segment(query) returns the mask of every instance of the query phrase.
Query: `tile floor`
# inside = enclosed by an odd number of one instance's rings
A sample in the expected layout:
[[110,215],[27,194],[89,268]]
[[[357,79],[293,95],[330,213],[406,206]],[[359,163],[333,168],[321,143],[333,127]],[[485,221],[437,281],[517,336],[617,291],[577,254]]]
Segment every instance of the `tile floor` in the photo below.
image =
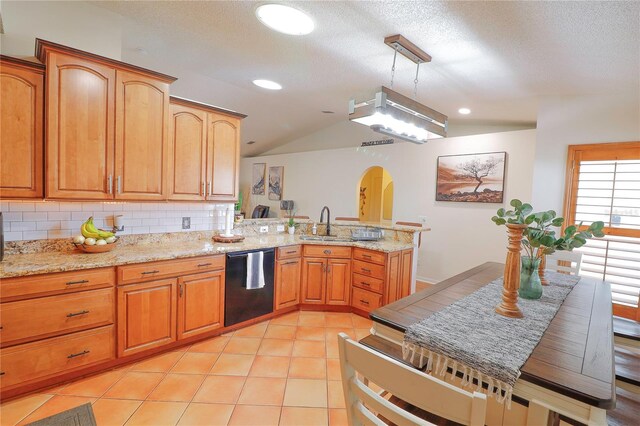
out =
[[277,318],[142,361],[5,403],[0,406],[0,422],[2,426],[28,423],[88,402],[92,403],[98,426],[139,425],[281,425],[301,426],[310,425],[347,425],[340,378],[337,341],[337,333],[344,332],[357,340],[368,335],[371,321],[353,314],[312,312],[294,312]]

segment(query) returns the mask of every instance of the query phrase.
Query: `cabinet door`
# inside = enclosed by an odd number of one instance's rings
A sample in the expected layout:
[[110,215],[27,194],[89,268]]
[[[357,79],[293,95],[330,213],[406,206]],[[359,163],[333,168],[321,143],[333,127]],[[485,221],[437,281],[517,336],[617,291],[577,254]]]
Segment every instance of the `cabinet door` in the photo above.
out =
[[303,258],[302,285],[302,298],[301,303],[312,304],[325,304],[325,280],[326,260],[319,258]]
[[224,285],[225,279],[224,271],[217,271],[186,276],[178,279],[178,339],[181,339],[214,330],[224,325]]
[[347,259],[327,259],[326,299],[326,303],[332,305],[349,305],[350,301],[351,285],[351,261]]
[[401,268],[401,252],[397,251],[398,252],[389,253],[386,268],[386,285],[383,303],[388,304],[397,300],[400,292]]
[[68,55],[50,52],[47,55],[46,149],[46,197],[65,199],[86,199],[105,200],[113,198],[112,190],[114,139],[114,119],[115,69]]
[[43,138],[44,70],[34,70],[0,61],[0,124],[0,198],[43,198]]
[[300,285],[301,265],[301,259],[278,260],[276,264],[275,310],[294,306],[299,304]]
[[124,200],[162,200],[166,198],[165,169],[167,156],[169,113],[169,84],[158,81],[140,74],[119,70],[116,75],[117,79],[116,90],[116,142],[115,157],[116,179],[116,198]]
[[172,200],[203,200],[205,196],[206,164],[206,155],[207,113],[200,110],[176,104],[172,104],[170,108],[171,112],[171,119],[169,153],[168,186],[169,193],[168,198]]
[[402,298],[407,296],[411,294],[412,274],[413,263],[412,260],[413,250],[411,249],[401,251],[401,258],[400,267],[401,271],[400,288],[400,293],[398,298]]
[[209,113],[208,142],[207,187],[208,199],[217,200],[235,200],[237,195],[238,181],[240,124],[240,120],[219,114]]
[[164,345],[176,340],[177,280],[169,279],[118,287],[118,356],[121,357]]

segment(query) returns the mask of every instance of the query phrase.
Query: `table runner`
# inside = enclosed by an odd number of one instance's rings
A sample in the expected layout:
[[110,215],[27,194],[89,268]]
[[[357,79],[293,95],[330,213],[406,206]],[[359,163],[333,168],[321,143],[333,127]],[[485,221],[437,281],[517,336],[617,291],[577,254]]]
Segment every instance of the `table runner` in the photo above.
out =
[[452,369],[453,378],[459,370],[463,373],[462,386],[469,386],[475,378],[478,383],[476,390],[480,391],[483,381],[488,387],[488,396],[495,395],[499,403],[505,402],[510,407],[513,387],[520,374],[520,370],[535,348],[566,297],[580,277],[548,271],[544,271],[550,285],[544,287],[542,298],[535,300],[519,299],[518,304],[525,317],[519,319],[503,317],[495,312],[495,306],[500,302],[503,286],[503,279],[499,278],[419,322],[407,327],[403,343],[403,358],[413,363],[418,355],[421,363],[427,358],[427,372],[444,377],[448,367]]

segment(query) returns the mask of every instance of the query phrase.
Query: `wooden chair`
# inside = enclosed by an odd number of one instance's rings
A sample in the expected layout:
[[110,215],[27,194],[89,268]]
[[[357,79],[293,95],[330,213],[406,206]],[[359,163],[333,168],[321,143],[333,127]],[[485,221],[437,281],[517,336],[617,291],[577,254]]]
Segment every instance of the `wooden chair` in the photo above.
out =
[[348,221],[355,221],[359,222],[361,220],[357,217],[335,217],[335,220]]
[[579,275],[582,257],[582,253],[573,251],[557,251],[549,255],[546,255],[546,264],[545,268],[555,271],[565,273],[572,275]]
[[428,422],[395,405],[368,387],[359,375],[401,400],[435,415],[465,425],[481,426],[485,424],[486,408],[486,395],[476,392],[470,393],[401,363],[352,340],[344,333],[339,333],[339,347],[341,372],[349,425],[354,426],[366,425],[387,426],[379,416],[397,425],[433,425]]

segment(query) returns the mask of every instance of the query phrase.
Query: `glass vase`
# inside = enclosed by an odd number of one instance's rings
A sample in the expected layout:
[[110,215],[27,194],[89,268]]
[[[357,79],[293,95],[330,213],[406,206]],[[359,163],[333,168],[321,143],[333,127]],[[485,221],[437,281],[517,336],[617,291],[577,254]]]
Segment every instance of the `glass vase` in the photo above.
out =
[[522,256],[521,261],[520,284],[518,292],[520,297],[527,299],[539,299],[542,295],[543,289],[538,271],[540,262],[540,258],[534,257],[534,258],[527,256]]

